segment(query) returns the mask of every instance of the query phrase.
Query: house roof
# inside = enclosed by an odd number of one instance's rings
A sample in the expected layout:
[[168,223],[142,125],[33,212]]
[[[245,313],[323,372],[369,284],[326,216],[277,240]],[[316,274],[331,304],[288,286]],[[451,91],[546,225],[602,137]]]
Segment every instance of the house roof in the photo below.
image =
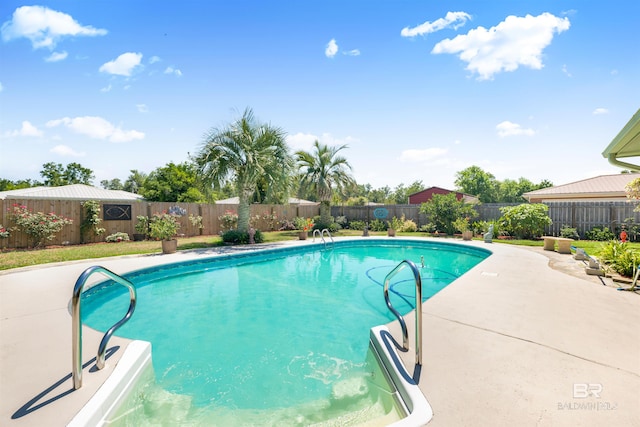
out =
[[74,184],[65,186],[51,187],[40,186],[6,191],[0,192],[0,199],[44,199],[67,200],[89,200],[112,201],[128,201],[145,200],[142,196],[137,194],[119,190],[108,190],[87,185],[81,184]]
[[[304,205],[318,205],[318,202],[315,202],[303,199],[293,198],[289,197],[288,202],[289,204]],[[239,197],[231,197],[231,198],[220,200],[215,201],[216,204],[230,204],[235,205],[239,204]]]
[[529,200],[534,199],[567,198],[588,197],[594,198],[615,197],[626,197],[625,186],[634,179],[640,177],[640,174],[617,174],[613,175],[604,175],[586,179],[562,185],[546,188],[524,193],[523,196]]
[[621,158],[640,157],[640,108],[607,147],[602,154],[611,164],[625,168],[636,170],[640,170],[640,166],[624,161],[618,160]]

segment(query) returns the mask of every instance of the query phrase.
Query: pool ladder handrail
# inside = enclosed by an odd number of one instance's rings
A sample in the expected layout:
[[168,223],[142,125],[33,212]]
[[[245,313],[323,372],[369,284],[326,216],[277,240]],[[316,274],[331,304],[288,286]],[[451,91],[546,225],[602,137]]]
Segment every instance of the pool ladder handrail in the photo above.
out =
[[324,244],[326,248],[327,243],[324,237],[325,232],[330,239],[332,244],[334,243],[334,240],[331,234],[327,228],[321,230],[315,229],[313,232],[313,242],[315,242],[316,232],[318,233],[321,240]]
[[422,283],[419,269],[411,260],[403,260],[385,277],[384,286],[384,296],[386,304],[389,309],[399,321],[402,331],[403,340],[402,347],[402,351],[409,351],[409,345],[408,332],[405,319],[393,306],[390,301],[389,294],[389,286],[390,280],[407,266],[411,269],[414,276],[416,286],[415,321],[415,339],[416,343],[415,354],[416,365],[422,365]]
[[135,308],[137,297],[136,289],[132,282],[101,266],[93,266],[86,269],[79,277],[74,286],[71,306],[72,312],[72,367],[73,385],[76,390],[82,387],[82,329],[81,306],[81,296],[87,280],[92,274],[98,272],[108,277],[115,282],[128,288],[130,296],[130,303],[129,308],[125,316],[108,330],[104,335],[99,345],[96,360],[96,366],[98,370],[104,368],[105,364],[105,354],[108,342],[115,331],[127,321],[132,315]]

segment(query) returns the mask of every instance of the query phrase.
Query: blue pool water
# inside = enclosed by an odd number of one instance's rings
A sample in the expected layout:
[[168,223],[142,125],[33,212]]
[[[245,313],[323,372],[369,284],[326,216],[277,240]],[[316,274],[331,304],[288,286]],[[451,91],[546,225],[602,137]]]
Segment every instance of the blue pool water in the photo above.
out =
[[[367,359],[369,328],[395,320],[385,305],[382,287],[386,275],[405,258],[414,261],[421,271],[424,301],[488,256],[488,251],[459,245],[414,241],[372,240],[337,242],[332,246],[317,245],[218,258],[145,270],[128,276],[138,288],[138,303],[133,318],[116,333],[123,337],[151,341],[156,384],[172,395],[189,397],[188,412],[196,413],[202,410],[263,411],[310,406],[313,413],[340,394],[345,394],[350,406],[355,395],[368,396],[367,388],[374,371]],[[88,325],[103,332],[124,315],[128,306],[128,292],[120,286],[99,286],[86,292],[83,298],[83,320]],[[415,282],[406,268],[391,281],[391,301],[399,312],[406,313],[414,308]],[[356,391],[339,391],[355,387]]]

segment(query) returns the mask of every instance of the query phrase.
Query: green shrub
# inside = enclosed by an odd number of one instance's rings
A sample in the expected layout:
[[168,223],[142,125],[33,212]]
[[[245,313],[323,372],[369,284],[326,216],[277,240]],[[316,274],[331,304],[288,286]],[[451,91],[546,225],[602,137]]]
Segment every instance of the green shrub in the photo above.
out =
[[130,241],[129,236],[127,233],[123,232],[118,232],[112,234],[108,236],[106,236],[105,241],[111,243],[115,243],[125,241]]
[[335,222],[341,229],[343,228],[347,228],[348,222],[347,218],[344,216],[337,216],[335,220]]
[[24,205],[14,204],[9,211],[9,219],[16,224],[13,230],[17,231],[21,231],[29,236],[30,244],[34,247],[40,247],[48,240],[52,240],[55,236],[64,226],[72,224],[72,220],[58,215],[52,212],[46,214],[42,212],[35,213],[30,210]]
[[618,273],[624,276],[632,276],[634,273],[640,262],[640,252],[633,250],[625,243],[620,242],[616,240],[610,240],[608,243],[604,244],[600,252],[599,258],[602,261]]
[[369,228],[370,230],[375,232],[386,231],[387,229],[387,224],[386,222],[379,219],[375,219],[369,223]]
[[[523,204],[516,206],[509,206],[500,208],[502,215],[500,219],[502,230],[519,239],[532,239],[536,237],[540,237],[544,232],[545,227],[552,224],[552,220],[548,215],[548,206],[540,203],[534,204]],[[496,235],[496,231],[494,227],[494,235]]]
[[579,240],[580,238],[576,228],[572,228],[568,226],[565,225],[561,228],[560,232],[560,236],[564,238],[571,238],[569,239]]
[[348,227],[349,229],[356,230],[360,230],[360,231],[364,230],[365,225],[366,225],[365,221],[356,220],[352,220],[354,221],[349,222]]
[[587,240],[602,241],[606,241],[610,240],[615,239],[615,234],[611,231],[610,231],[608,227],[594,227],[590,230],[585,232],[585,236]]
[[[235,229],[225,231],[222,235],[223,242],[233,244],[249,244],[249,232],[242,232]],[[262,243],[264,240],[264,236],[260,230],[255,230],[254,241],[256,243]]]
[[86,234],[90,231],[97,236],[102,234],[106,231],[105,228],[99,227],[99,226],[102,221],[100,217],[100,206],[99,202],[93,200],[89,200],[81,204],[84,208],[84,217],[82,221],[80,226],[81,234],[81,238],[83,242]]
[[405,232],[416,232],[418,228],[416,224],[413,220],[405,220],[403,225],[400,231]]

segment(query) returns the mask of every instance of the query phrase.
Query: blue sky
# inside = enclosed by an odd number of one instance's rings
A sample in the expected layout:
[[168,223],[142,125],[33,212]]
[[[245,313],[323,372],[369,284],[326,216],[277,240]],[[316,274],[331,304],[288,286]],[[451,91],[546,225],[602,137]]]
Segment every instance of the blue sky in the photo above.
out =
[[375,188],[422,181],[425,186],[454,187],[455,173],[475,164],[502,180],[524,177],[536,183],[546,178],[557,185],[617,171],[600,154],[640,106],[640,59],[636,29],[640,2],[615,0],[607,2],[555,1],[278,1],[46,1],[33,4],[4,0],[0,5],[0,178],[12,179],[39,179],[44,162],[77,163],[94,170],[96,186],[102,179],[126,179],[133,168],[147,173],[171,161],[179,163],[198,151],[207,130],[229,124],[249,106],[260,120],[285,129],[290,150],[309,149],[315,139],[327,144],[348,144],[344,151],[357,181]]

